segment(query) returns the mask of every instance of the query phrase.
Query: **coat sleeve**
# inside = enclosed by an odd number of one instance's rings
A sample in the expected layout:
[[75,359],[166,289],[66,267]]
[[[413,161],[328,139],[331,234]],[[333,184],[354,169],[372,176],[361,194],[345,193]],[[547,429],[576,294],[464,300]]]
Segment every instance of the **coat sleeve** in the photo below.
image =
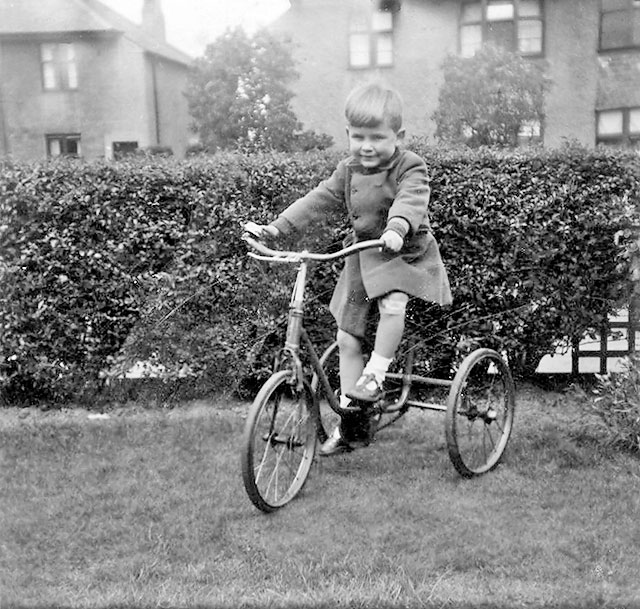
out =
[[297,200],[284,210],[271,225],[276,227],[282,234],[287,235],[295,231],[302,232],[310,224],[320,220],[327,214],[333,211],[341,209],[345,203],[346,161],[341,161],[332,175],[303,197]]
[[428,206],[430,194],[429,179],[426,164],[419,156],[413,153],[407,152],[396,168],[397,193],[388,213],[388,222],[390,226],[394,226],[394,219],[403,219],[409,224],[409,234],[415,234],[421,226],[428,225]]

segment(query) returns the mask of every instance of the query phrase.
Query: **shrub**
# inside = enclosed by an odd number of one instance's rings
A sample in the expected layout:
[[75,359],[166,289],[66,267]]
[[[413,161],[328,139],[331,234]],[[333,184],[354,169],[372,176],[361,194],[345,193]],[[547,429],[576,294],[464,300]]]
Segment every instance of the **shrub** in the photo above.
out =
[[623,371],[606,375],[598,375],[598,386],[594,391],[597,397],[593,400],[593,408],[605,424],[610,434],[609,442],[613,447],[634,452],[640,452],[640,358],[636,355],[626,359]]
[[562,149],[506,153],[482,149],[475,153],[463,149],[441,152],[415,140],[413,146],[433,168],[431,217],[452,282],[455,301],[451,323],[466,334],[507,353],[515,372],[526,376],[532,373],[541,356],[552,351],[555,342],[599,332],[612,312],[628,301],[630,291],[629,252],[634,246],[632,225],[637,224],[640,186],[637,157],[610,150],[588,150],[570,146]]
[[[0,330],[2,334],[0,385],[10,401],[25,397],[67,400],[123,372],[139,359],[162,363],[169,378],[193,377],[192,387],[202,393],[222,389],[252,390],[269,371],[275,346],[281,344],[294,269],[250,260],[240,236],[245,221],[265,222],[332,172],[340,154],[328,151],[301,154],[221,154],[200,156],[181,162],[170,159],[132,159],[116,164],[71,162],[6,166],[0,177],[0,247],[4,255],[0,271],[5,288],[0,295]],[[483,344],[506,352],[517,372],[528,375],[541,355],[552,351],[557,340],[595,331],[628,298],[632,232],[640,182],[634,157],[608,150],[569,149],[508,154],[487,151],[437,151],[416,140],[411,145],[427,159],[433,177],[431,219],[452,283],[455,304],[445,312],[433,307],[413,312],[431,348],[450,355],[461,344]],[[335,333],[327,308],[340,263],[314,266],[309,292],[308,316],[312,335],[327,343]],[[338,246],[347,227],[344,217],[331,219],[303,237],[298,245],[312,249]]]

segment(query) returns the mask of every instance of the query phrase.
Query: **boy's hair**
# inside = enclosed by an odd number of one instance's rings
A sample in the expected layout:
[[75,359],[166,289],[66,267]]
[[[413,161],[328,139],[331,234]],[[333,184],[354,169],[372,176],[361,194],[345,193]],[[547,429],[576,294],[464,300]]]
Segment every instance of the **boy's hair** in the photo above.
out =
[[377,127],[384,123],[396,132],[402,128],[402,100],[400,96],[395,90],[376,83],[372,83],[357,87],[348,96],[345,107],[345,115],[349,125],[356,127]]

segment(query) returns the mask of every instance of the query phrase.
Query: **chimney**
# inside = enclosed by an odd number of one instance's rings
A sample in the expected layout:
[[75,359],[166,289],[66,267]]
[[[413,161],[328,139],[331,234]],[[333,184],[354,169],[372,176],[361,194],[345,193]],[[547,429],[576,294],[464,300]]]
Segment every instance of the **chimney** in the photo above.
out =
[[142,11],[142,28],[146,33],[155,38],[162,41],[166,41],[165,21],[160,0],[144,0],[144,3]]

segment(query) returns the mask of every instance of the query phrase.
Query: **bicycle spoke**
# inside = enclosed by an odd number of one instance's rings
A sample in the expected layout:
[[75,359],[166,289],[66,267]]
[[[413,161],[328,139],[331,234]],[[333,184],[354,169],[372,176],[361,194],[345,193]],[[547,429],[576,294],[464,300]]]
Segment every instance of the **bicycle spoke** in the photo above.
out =
[[307,384],[300,393],[290,384],[291,374],[287,371],[281,371],[274,374],[265,384],[254,401],[245,428],[245,444],[247,448],[243,455],[242,465],[245,488],[254,505],[264,511],[271,511],[285,505],[301,490],[309,473],[315,449],[315,423],[311,416],[312,395]]

